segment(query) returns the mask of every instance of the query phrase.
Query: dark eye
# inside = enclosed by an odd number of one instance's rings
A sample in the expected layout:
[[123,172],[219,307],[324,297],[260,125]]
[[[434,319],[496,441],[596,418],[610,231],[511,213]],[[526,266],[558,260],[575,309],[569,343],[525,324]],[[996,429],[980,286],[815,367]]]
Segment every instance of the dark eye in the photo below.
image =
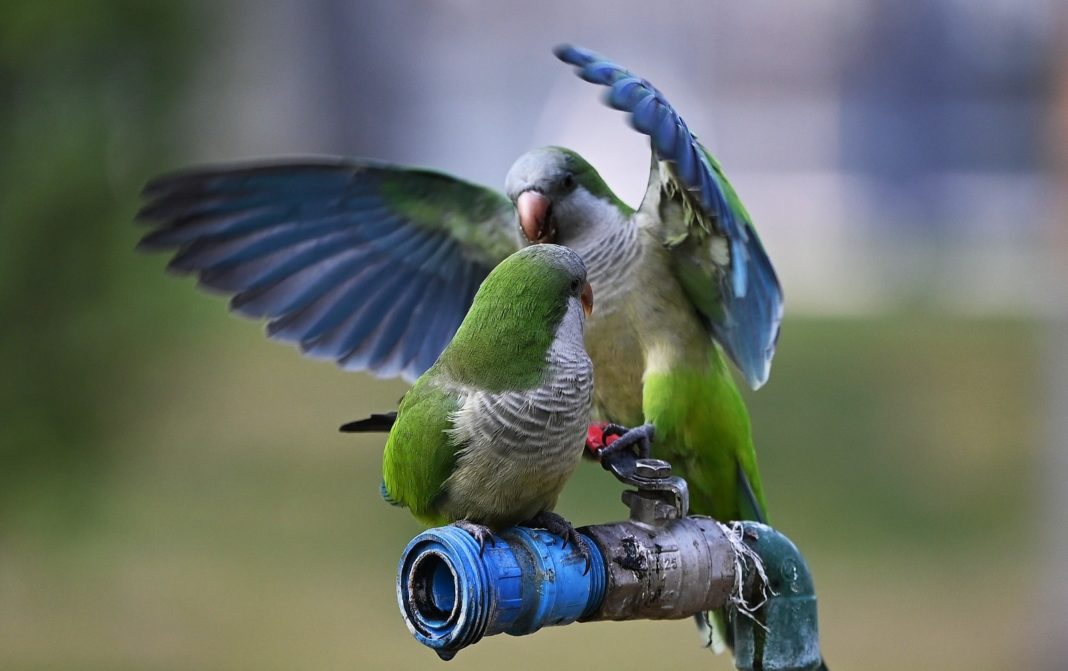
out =
[[563,190],[568,191],[574,189],[576,185],[576,181],[574,175],[570,173],[566,173],[563,178],[561,184]]
[[570,287],[572,293],[577,293],[580,288],[580,284],[579,280],[575,279],[576,280],[572,280]]

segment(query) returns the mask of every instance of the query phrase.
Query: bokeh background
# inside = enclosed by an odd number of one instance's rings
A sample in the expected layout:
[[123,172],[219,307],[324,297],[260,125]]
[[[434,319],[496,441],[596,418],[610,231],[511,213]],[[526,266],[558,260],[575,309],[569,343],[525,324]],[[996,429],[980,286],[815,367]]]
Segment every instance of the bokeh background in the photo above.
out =
[[[263,338],[256,324],[227,316],[223,302],[163,273],[164,258],[135,255],[137,191],[155,173],[194,163],[283,154],[348,154],[437,167],[497,187],[515,156],[539,144],[568,144],[587,156],[623,198],[636,206],[644,185],[648,145],[549,53],[554,44],[570,40],[609,55],[658,84],[719,157],[753,215],[786,288],[787,314],[771,381],[750,403],[774,523],[799,543],[816,575],[825,653],[833,669],[1063,669],[1068,663],[1068,320],[1068,199],[1068,7],[1054,0],[745,2],[540,2],[283,0],[211,3],[6,0],[0,17],[0,669],[434,669],[441,663],[408,636],[392,597],[396,557],[418,525],[377,498],[382,438],[342,436],[339,423],[395,404],[405,386],[317,364]],[[731,668],[699,649],[689,622],[578,624],[524,637],[487,639],[450,663],[460,669]],[[568,486],[560,510],[579,524],[620,519],[619,487],[592,465]]]

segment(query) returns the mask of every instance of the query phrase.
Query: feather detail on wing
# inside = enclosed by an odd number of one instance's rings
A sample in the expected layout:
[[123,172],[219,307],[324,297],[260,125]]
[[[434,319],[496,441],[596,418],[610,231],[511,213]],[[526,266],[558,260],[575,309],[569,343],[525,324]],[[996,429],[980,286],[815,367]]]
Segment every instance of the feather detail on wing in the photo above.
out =
[[514,209],[504,195],[441,173],[365,161],[317,159],[297,162],[219,166],[166,175],[150,182],[142,193],[147,202],[137,217],[153,228],[141,241],[140,249],[175,251],[168,268],[177,273],[196,275],[204,287],[233,296],[230,309],[248,317],[268,319],[268,337],[297,344],[306,355],[334,360],[345,368],[413,380],[431,366],[458,328],[482,280],[497,263],[516,249]]
[[576,67],[579,76],[589,82],[609,87],[605,103],[629,114],[632,127],[650,138],[654,156],[647,195],[638,213],[650,215],[661,222],[662,241],[673,254],[675,273],[716,341],[720,343],[754,389],[764,384],[769,374],[783,311],[783,294],[778,280],[748,215],[717,162],[699,142],[664,96],[652,84],[591,52],[566,45],[554,50],[558,58]]

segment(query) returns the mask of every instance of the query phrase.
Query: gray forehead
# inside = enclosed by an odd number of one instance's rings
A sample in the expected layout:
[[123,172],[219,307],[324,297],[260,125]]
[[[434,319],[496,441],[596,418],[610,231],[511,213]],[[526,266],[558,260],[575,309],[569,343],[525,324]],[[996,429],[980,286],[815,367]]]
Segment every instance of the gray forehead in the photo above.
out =
[[533,187],[545,187],[540,182],[546,181],[568,169],[567,155],[554,148],[541,148],[529,152],[518,158],[509,171],[505,181],[505,188],[509,195],[514,196],[525,189]]

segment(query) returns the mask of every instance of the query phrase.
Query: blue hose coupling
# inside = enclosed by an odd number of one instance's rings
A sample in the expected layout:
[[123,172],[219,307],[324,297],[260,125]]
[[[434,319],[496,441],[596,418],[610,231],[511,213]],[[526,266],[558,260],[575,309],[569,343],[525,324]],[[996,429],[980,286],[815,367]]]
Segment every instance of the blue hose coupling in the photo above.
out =
[[418,641],[431,648],[443,659],[449,660],[461,649],[487,636],[500,633],[519,635],[528,634],[548,625],[568,624],[596,612],[603,600],[605,588],[605,562],[596,544],[586,535],[591,555],[588,573],[585,560],[571,544],[565,548],[562,539],[543,530],[515,527],[494,536],[494,544],[487,543],[480,554],[478,542],[467,532],[457,527],[447,526],[428,530],[418,535],[408,544],[401,558],[397,579],[398,602],[408,628]]

